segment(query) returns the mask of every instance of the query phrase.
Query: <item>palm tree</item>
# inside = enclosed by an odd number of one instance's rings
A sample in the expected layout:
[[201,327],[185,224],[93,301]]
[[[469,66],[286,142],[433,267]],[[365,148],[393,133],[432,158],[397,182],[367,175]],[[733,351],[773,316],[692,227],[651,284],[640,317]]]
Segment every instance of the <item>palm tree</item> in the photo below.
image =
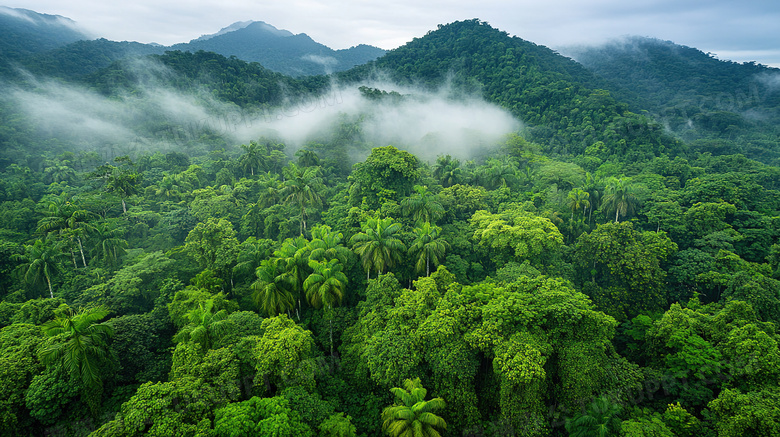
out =
[[262,187],[259,193],[258,201],[257,204],[265,208],[278,204],[281,200],[281,185],[276,174],[270,173],[262,178]]
[[449,154],[445,156],[439,156],[433,170],[433,175],[443,187],[450,187],[457,184],[461,181],[462,173],[461,164],[459,160],[451,157]]
[[392,218],[371,218],[363,225],[363,232],[354,235],[350,240],[350,244],[357,255],[361,257],[361,263],[367,274],[367,279],[370,279],[370,272],[373,268],[380,276],[385,269],[395,266],[395,262],[400,262],[401,253],[407,249],[401,240],[396,237],[401,229],[400,223],[394,222]]
[[444,209],[439,201],[437,196],[430,192],[426,186],[414,186],[415,193],[401,201],[402,212],[406,215],[411,215],[413,219],[416,223],[429,222],[434,222],[444,215]]
[[283,277],[289,285],[290,290],[297,294],[300,305],[300,296],[304,290],[303,283],[310,273],[309,260],[310,249],[308,240],[301,236],[285,240],[279,250],[275,251],[274,255],[278,260],[279,265],[284,271]]
[[178,184],[177,177],[172,175],[164,175],[162,179],[158,185],[158,187],[155,191],[155,195],[169,199],[174,198],[178,199],[181,195],[181,188]]
[[44,173],[48,181],[56,183],[63,182],[71,182],[76,176],[75,170],[68,166],[69,161],[58,162],[52,163],[52,165],[44,169]]
[[590,206],[588,210],[589,220],[589,226],[591,223],[593,210],[600,208],[601,199],[603,194],[604,188],[601,180],[596,178],[590,173],[586,171],[586,179],[584,187],[583,185],[583,190],[589,193],[589,199]]
[[229,322],[227,321],[228,313],[224,309],[214,312],[214,303],[213,299],[209,299],[204,304],[200,303],[198,307],[193,309],[186,314],[189,324],[182,328],[174,337],[175,342],[191,341],[199,345],[204,350],[210,349],[214,342],[226,333]]
[[615,211],[615,223],[617,223],[621,215],[626,216],[634,213],[637,205],[639,201],[634,193],[634,188],[630,180],[626,178],[612,178],[607,184],[601,207],[608,212]]
[[270,244],[271,240],[257,240],[253,235],[239,245],[239,253],[237,257],[237,262],[233,269],[233,273],[237,275],[252,275],[260,265],[264,259],[267,259],[271,252]]
[[317,206],[322,204],[322,199],[319,192],[323,187],[321,178],[319,177],[320,167],[309,167],[302,169],[291,162],[283,171],[286,180],[283,182],[281,193],[285,203],[294,203],[298,205],[300,209],[301,215],[300,235],[303,235],[306,228],[306,206]]
[[138,185],[140,181],[140,176],[137,172],[122,169],[112,166],[112,171],[108,175],[105,187],[108,191],[116,193],[120,196],[124,214],[127,214],[126,199],[129,197],[137,193]]
[[620,431],[621,420],[617,417],[621,410],[620,406],[611,402],[605,397],[601,397],[595,399],[589,406],[585,412],[574,417],[575,418],[566,419],[565,428],[569,433],[570,437],[605,437],[609,435],[616,434]]
[[[319,309],[324,305],[327,309],[329,314],[332,308],[341,304],[345,291],[348,280],[346,276],[342,271],[343,267],[338,259],[332,259],[326,262],[320,262],[313,260],[309,260],[309,266],[315,271],[304,281],[304,287],[307,299],[314,308]],[[332,315],[329,320],[330,330],[330,340],[331,356],[333,356],[333,340]]]
[[[73,378],[81,381],[85,391],[95,391],[99,393],[102,388],[102,384],[100,368],[101,364],[111,359],[111,355],[108,342],[113,335],[113,329],[107,322],[97,323],[109,314],[109,310],[101,306],[87,310],[82,309],[76,312],[71,309],[59,314],[52,320],[42,325],[43,332],[50,337],[59,337],[64,341],[56,341],[40,350],[39,357],[42,363],[48,366],[57,362],[61,362],[65,369]],[[90,402],[94,412],[97,405]],[[88,395],[87,399],[94,399]]]
[[576,211],[583,210],[583,221],[584,219],[584,212],[590,205],[589,199],[590,195],[588,192],[583,190],[579,188],[575,188],[570,191],[567,197],[567,203],[570,208],[572,212],[570,220],[573,220],[573,216]]
[[502,159],[489,159],[484,167],[481,168],[479,178],[485,188],[494,189],[503,186],[513,185],[517,180],[517,164],[511,158],[506,157]]
[[419,377],[413,380],[407,378],[404,382],[404,388],[395,387],[389,390],[396,396],[395,404],[384,409],[381,416],[383,430],[389,437],[441,437],[441,432],[446,430],[447,426],[445,420],[433,412],[445,408],[445,401],[441,398],[436,398],[426,401],[427,390],[422,387]]
[[285,271],[282,267],[278,259],[273,258],[264,260],[256,270],[257,280],[252,284],[253,294],[253,299],[258,308],[271,317],[281,313],[290,311],[295,308],[295,298],[289,289],[289,285],[285,279]]
[[[86,267],[86,261],[83,248],[82,238],[88,232],[94,230],[94,226],[88,221],[97,215],[87,210],[79,209],[73,202],[59,198],[49,202],[47,216],[41,219],[38,223],[38,232],[44,233],[56,231],[59,235],[69,240],[78,244],[78,249],[81,255],[83,265]],[[74,265],[77,266],[74,256]]]
[[246,153],[239,158],[239,163],[244,171],[249,171],[252,177],[255,175],[255,169],[259,170],[265,163],[264,156],[262,156],[268,152],[266,148],[255,141],[251,141],[249,145],[241,145],[241,147]]
[[352,252],[346,247],[342,245],[343,235],[342,233],[331,230],[330,226],[324,225],[319,225],[312,228],[312,240],[309,244],[311,251],[309,259],[321,261],[324,260],[338,259],[342,264],[346,263]]
[[326,262],[321,262],[313,260],[309,261],[309,265],[313,271],[304,282],[304,287],[307,299],[314,308],[319,309],[323,306],[330,308],[340,305],[342,300],[347,282],[347,276],[342,272],[343,266],[338,259],[332,259]]
[[440,260],[449,246],[448,242],[440,237],[441,233],[441,228],[426,222],[420,226],[412,229],[416,236],[414,242],[410,248],[409,253],[417,255],[416,270],[418,272],[426,271],[426,276],[430,276],[430,267],[431,261],[435,266],[440,264]]
[[119,260],[119,257],[125,254],[125,250],[128,246],[127,241],[122,238],[124,231],[109,222],[102,221],[96,224],[94,234],[97,242],[93,248],[93,258],[101,259],[110,266],[116,266]]
[[301,167],[315,167],[320,165],[320,159],[318,155],[314,152],[306,149],[302,149],[295,153],[298,158],[298,165]]
[[40,283],[45,279],[50,293],[50,297],[53,298],[53,289],[51,283],[51,277],[60,271],[60,263],[66,256],[62,250],[62,243],[49,240],[45,242],[39,239],[32,245],[24,245],[24,254],[17,254],[13,256],[14,259],[23,263],[16,268],[22,273],[23,280],[28,284],[34,286]]

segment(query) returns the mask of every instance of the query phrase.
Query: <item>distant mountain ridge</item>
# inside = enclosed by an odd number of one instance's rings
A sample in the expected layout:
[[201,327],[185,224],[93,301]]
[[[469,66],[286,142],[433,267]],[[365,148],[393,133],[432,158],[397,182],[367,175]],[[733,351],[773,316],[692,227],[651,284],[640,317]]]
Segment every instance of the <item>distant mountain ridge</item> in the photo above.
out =
[[753,62],[737,63],[718,59],[697,49],[653,38],[639,37],[628,37],[595,47],[563,49],[605,83],[605,87],[636,111],[647,111],[670,131],[699,150],[719,154],[742,153],[751,158],[774,163],[780,161],[780,82],[780,69],[769,67]]
[[286,30],[282,30],[261,21],[235,23],[212,35],[205,35],[187,43],[175,44],[169,49],[195,52],[199,50],[210,51],[229,57],[234,56],[249,62],[257,62],[269,69],[296,77],[301,76],[323,74],[345,70],[375,59],[385,54],[385,50],[370,46],[362,45],[342,50],[334,50],[315,41],[306,34],[294,34]]
[[63,77],[84,76],[107,66],[114,61],[128,57],[163,53],[169,50],[196,52],[200,50],[211,51],[227,57],[234,56],[248,62],[257,62],[270,70],[296,77],[323,74],[346,70],[384,55],[385,51],[379,48],[362,44],[348,49],[334,50],[315,41],[305,34],[294,34],[261,21],[246,21],[234,23],[213,34],[204,35],[189,42],[166,46],[125,41],[119,42],[102,39],[93,39],[74,22],[67,18],[37,13],[29,10],[0,7],[0,74],[14,74],[14,63],[39,74]]
[[67,18],[56,15],[41,14],[25,9],[17,9],[0,6],[0,72],[9,67],[9,63],[24,57],[54,49],[73,42],[90,38],[86,32],[78,28],[75,22]]

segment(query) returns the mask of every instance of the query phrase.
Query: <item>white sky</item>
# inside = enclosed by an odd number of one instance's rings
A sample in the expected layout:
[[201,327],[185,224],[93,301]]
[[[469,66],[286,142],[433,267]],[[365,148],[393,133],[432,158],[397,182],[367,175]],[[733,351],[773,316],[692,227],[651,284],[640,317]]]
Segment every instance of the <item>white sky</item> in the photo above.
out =
[[587,2],[572,0],[435,0],[431,1],[411,0],[286,0],[133,0],[129,1],[97,0],[25,0],[7,2],[6,6],[71,18],[96,36],[114,40],[126,40],[169,45],[212,33],[237,21],[258,20],[295,33],[306,33],[315,40],[335,49],[346,48],[363,43],[387,49],[395,48],[443,24],[458,20],[477,18],[520,38],[553,48],[571,45],[592,44],[627,35],[651,36],[715,53],[721,60],[750,61],[780,67],[780,0],[647,0],[640,2],[621,0],[595,0]]

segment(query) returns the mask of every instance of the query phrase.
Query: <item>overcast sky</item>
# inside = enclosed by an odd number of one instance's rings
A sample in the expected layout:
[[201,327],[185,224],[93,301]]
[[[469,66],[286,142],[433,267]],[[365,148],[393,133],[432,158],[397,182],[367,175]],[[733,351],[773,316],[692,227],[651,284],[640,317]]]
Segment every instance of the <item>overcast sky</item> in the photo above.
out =
[[395,48],[434,29],[437,25],[476,17],[512,35],[553,48],[581,44],[592,44],[627,35],[649,36],[671,41],[716,54],[719,58],[742,62],[754,60],[763,64],[780,67],[780,0],[646,0],[639,2],[620,0],[595,0],[587,2],[572,0],[435,0],[431,1],[411,0],[258,0],[142,0],[120,1],[92,0],[21,0],[6,2],[5,6],[30,9],[42,13],[61,15],[72,19],[97,36],[113,40],[128,40],[169,45],[190,40],[204,34],[214,33],[236,21],[257,20],[297,33],[306,33],[315,40],[336,49],[345,48],[363,43],[387,49]]

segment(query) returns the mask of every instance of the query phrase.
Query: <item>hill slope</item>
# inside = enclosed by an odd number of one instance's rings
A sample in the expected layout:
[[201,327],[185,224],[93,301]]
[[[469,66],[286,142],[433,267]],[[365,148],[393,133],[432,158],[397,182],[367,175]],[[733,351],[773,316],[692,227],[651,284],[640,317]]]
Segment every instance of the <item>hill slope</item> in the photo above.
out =
[[631,108],[646,110],[672,131],[702,151],[710,151],[716,154],[741,153],[766,162],[776,162],[780,154],[780,132],[776,127],[780,121],[780,70],[753,63],[737,63],[720,60],[693,48],[651,38],[632,37],[597,47],[566,49],[568,53],[605,82],[607,87],[617,96],[630,104]]
[[72,20],[60,16],[41,14],[25,9],[16,9],[0,6],[0,71],[5,71],[11,68],[9,63],[30,55],[54,49],[75,41],[88,38],[85,32],[81,31]]
[[574,61],[546,48],[507,34],[475,19],[443,25],[421,38],[417,38],[374,62],[340,75],[343,80],[355,80],[373,75],[378,71],[389,72],[393,79],[435,87],[450,83],[469,90],[481,92],[485,98],[503,106],[530,125],[527,132],[531,139],[540,141],[548,148],[548,152],[564,156],[583,155],[588,147],[600,141],[604,143],[602,150],[585,167],[590,168],[614,154],[634,154],[634,161],[663,153],[678,153],[683,145],[671,137],[664,135],[660,126],[650,124],[643,118],[627,111],[627,105],[617,101],[606,91],[600,90],[600,80]]
[[[259,21],[244,26],[230,26],[213,35],[204,36],[186,43],[173,45],[170,49],[194,52],[199,50],[210,51],[227,56],[234,56],[249,62],[258,62],[266,68],[292,76],[325,74],[335,71],[342,71],[375,59],[384,54],[384,50],[374,47],[364,45],[337,51],[315,41],[305,34],[295,35],[288,31],[278,29],[266,23]],[[236,29],[228,31],[232,27]]]

